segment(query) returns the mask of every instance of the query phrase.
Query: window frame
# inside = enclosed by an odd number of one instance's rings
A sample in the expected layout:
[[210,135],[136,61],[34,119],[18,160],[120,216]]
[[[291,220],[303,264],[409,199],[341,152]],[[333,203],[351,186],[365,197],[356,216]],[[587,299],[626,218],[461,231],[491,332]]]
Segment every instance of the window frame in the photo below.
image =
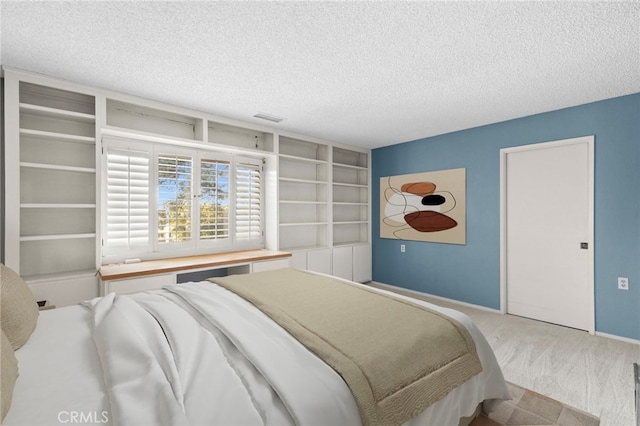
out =
[[[265,181],[264,156],[259,154],[255,156],[245,153],[232,153],[218,149],[207,149],[207,147],[188,147],[153,141],[132,139],[105,135],[102,139],[102,170],[101,185],[102,190],[100,214],[102,226],[102,235],[106,237],[108,213],[107,208],[107,154],[110,150],[144,152],[150,156],[149,191],[149,244],[143,248],[132,250],[122,250],[107,248],[108,243],[103,237],[102,246],[102,263],[116,263],[131,259],[149,260],[183,256],[265,248]],[[191,174],[191,240],[182,242],[159,243],[159,212],[158,205],[159,171],[158,167],[160,154],[165,154],[191,157],[192,163]],[[230,166],[229,181],[229,238],[208,240],[200,238],[200,198],[193,195],[200,195],[201,175],[201,163],[202,159],[216,161],[228,161]],[[260,229],[260,238],[236,239],[236,216],[238,175],[237,170],[238,165],[247,163],[260,166]]]

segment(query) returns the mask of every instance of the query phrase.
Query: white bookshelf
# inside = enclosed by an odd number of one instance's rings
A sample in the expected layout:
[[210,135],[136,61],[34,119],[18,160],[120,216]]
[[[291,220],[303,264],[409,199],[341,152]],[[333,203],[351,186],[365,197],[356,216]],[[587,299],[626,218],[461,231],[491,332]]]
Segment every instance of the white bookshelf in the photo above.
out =
[[333,147],[333,181],[332,185],[333,195],[333,244],[336,246],[369,243],[369,183],[368,153],[361,152],[338,147]]
[[369,232],[370,228],[369,181],[369,152],[353,150],[324,143],[281,136],[279,142],[279,237],[280,249],[294,252],[292,263],[296,267],[334,274],[350,279],[370,280],[370,253]]
[[281,136],[279,142],[279,241],[280,249],[293,251],[297,250],[329,247],[330,242],[328,237],[329,215],[328,210],[329,204],[328,181],[329,177],[328,160],[328,147],[322,144]]
[[332,224],[333,246],[333,271],[334,275],[360,282],[371,281],[370,213],[370,186],[369,153],[340,147],[334,147],[332,152],[333,156],[332,173],[332,195],[333,205]]
[[96,269],[96,164],[95,149],[96,133],[95,96],[30,83],[22,81],[19,85],[19,99],[20,235],[20,274],[28,279],[39,280],[56,277],[61,274],[82,275],[87,271]]

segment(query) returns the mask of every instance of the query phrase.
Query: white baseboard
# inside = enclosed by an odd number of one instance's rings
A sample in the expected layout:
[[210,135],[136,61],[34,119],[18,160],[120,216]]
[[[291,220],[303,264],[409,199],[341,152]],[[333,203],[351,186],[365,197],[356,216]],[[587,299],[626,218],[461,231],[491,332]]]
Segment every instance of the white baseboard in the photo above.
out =
[[624,337],[606,333],[596,331],[595,334],[597,336],[609,338],[633,344],[640,345],[640,340]]
[[495,313],[502,314],[502,311],[482,306],[460,301],[426,293],[401,287],[378,282],[372,280],[372,283],[385,287],[393,291],[395,289],[406,292],[412,294],[429,297],[435,299],[476,309],[490,312]]
[[[500,310],[490,308],[479,305],[472,304],[427,293],[387,284],[374,281],[371,282],[375,284],[387,288],[392,291],[396,289],[402,291],[412,294],[429,297],[435,299],[472,308],[486,311],[494,313],[503,314]],[[596,331],[594,335],[604,337],[633,344],[640,345],[640,340],[620,336]]]

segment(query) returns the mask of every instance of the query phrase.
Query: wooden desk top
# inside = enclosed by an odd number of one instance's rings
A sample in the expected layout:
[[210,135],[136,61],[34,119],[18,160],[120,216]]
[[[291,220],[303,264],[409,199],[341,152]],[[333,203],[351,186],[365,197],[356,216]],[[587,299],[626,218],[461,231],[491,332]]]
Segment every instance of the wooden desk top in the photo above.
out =
[[255,250],[221,253],[193,256],[171,258],[138,262],[139,263],[102,265],[99,272],[102,280],[104,281],[152,275],[170,272],[181,271],[211,267],[222,267],[230,265],[254,262],[257,261],[278,259],[291,257],[291,253],[287,252],[266,250],[263,249],[259,250]]

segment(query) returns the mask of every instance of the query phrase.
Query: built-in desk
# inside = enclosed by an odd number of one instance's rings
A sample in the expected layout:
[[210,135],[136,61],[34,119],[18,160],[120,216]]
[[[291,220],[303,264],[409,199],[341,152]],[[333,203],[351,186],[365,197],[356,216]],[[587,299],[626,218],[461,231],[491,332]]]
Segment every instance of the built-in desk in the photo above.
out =
[[286,267],[290,265],[291,253],[278,251],[264,250],[250,250],[244,251],[172,258],[131,263],[103,265],[99,272],[101,283],[100,290],[102,295],[114,292],[122,294],[161,288],[166,285],[191,281],[200,281],[211,277],[256,272]]

